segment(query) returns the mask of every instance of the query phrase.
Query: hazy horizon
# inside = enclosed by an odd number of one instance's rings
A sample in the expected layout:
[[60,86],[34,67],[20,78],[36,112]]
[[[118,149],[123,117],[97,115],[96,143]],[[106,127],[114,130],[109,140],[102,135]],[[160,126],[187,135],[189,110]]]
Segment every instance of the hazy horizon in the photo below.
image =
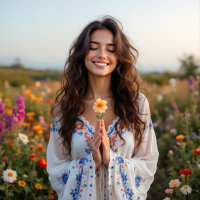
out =
[[176,0],[162,1],[156,0],[126,1],[122,2],[118,0],[102,1],[97,4],[95,1],[87,0],[78,4],[76,2],[63,0],[57,2],[50,0],[44,0],[41,2],[34,2],[22,0],[15,2],[9,0],[0,2],[0,65],[9,65],[14,64],[16,58],[20,58],[21,62],[26,68],[39,69],[52,69],[63,70],[70,46],[74,40],[88,23],[98,19],[104,15],[111,15],[120,21],[123,26],[123,31],[130,39],[132,43],[139,52],[139,58],[137,66],[138,70],[145,72],[155,71],[159,72],[166,71],[177,71],[180,66],[178,58],[182,58],[183,54],[192,54],[199,59],[200,55],[199,47],[200,43],[199,38],[200,34],[199,27],[199,1]]

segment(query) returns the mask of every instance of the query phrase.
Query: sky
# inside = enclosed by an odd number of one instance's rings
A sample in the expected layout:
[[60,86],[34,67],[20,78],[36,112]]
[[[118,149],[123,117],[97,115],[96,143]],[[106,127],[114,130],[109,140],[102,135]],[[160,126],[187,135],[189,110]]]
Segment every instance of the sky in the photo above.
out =
[[139,52],[139,58],[137,64],[138,71],[149,72],[155,71],[159,72],[168,71],[177,71],[180,67],[180,63],[179,58],[183,58],[183,54],[191,54],[198,58],[200,57],[200,13],[199,15],[200,5],[199,0],[170,0],[166,1],[162,0],[103,0],[99,1],[95,0],[78,0],[74,1],[70,0],[61,0],[57,1],[49,0],[34,1],[20,0],[15,1],[11,0],[0,0],[0,65],[10,65],[15,63],[15,59],[19,58],[22,64],[27,68],[40,69],[52,69],[63,70],[69,51],[69,47],[87,24],[95,20],[101,19],[105,15],[109,15],[114,17],[122,23],[124,32],[134,46]]

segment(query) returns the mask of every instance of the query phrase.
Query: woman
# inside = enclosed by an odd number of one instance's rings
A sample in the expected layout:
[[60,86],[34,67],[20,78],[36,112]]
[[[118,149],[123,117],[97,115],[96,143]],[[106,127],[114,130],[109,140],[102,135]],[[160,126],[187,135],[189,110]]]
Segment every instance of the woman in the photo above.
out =
[[[53,120],[47,152],[47,170],[49,174],[49,179],[53,188],[58,193],[58,199],[70,200],[81,199],[87,200],[108,199],[118,200],[125,199],[142,200],[146,199],[149,188],[154,179],[159,154],[155,134],[151,120],[148,101],[143,94],[139,92],[140,86],[135,66],[138,56],[138,52],[130,43],[115,19],[109,16],[105,16],[101,21],[94,21],[88,24],[74,42],[69,52],[69,56],[65,65],[64,78],[60,92],[56,98],[56,104],[52,110]],[[102,120],[98,120],[92,107],[98,98],[107,101],[107,109]],[[58,100],[59,96],[63,96]]]

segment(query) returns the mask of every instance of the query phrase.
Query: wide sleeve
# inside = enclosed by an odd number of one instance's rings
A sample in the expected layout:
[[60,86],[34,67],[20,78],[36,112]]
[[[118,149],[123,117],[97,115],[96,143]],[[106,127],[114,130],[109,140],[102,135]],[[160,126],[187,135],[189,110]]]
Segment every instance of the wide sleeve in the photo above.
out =
[[[142,113],[149,113],[147,116],[141,115],[142,120],[147,122],[145,130],[143,134],[143,141],[140,148],[137,152],[133,152],[133,155],[131,159],[124,158],[111,150],[110,152],[109,175],[109,185],[110,195],[112,195],[112,190],[114,190],[117,196],[117,199],[140,200],[146,200],[147,195],[147,191],[148,191],[154,179],[154,175],[157,169],[157,165],[159,154],[157,146],[157,142],[155,134],[152,123],[151,118],[148,100],[146,99],[141,105]],[[137,144],[135,141],[135,145]]]
[[[47,171],[49,175],[49,180],[53,189],[55,190],[58,195],[58,200],[64,199],[68,200],[81,199],[93,199],[93,193],[95,181],[95,164],[93,160],[92,153],[88,154],[87,156],[82,158],[78,160],[72,160],[71,156],[64,156],[61,143],[62,141],[58,133],[60,126],[59,122],[55,123],[55,117],[53,120],[52,127],[50,133],[50,138],[47,149]],[[67,153],[66,149],[64,149],[64,152]]]

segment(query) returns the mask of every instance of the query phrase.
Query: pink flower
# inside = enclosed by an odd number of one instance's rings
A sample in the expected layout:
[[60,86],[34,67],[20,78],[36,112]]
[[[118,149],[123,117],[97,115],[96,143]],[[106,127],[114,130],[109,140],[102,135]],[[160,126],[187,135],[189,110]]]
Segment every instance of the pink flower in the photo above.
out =
[[176,129],[171,129],[170,132],[171,134],[176,135],[177,132]]
[[171,150],[169,150],[168,153],[171,154],[174,152]]
[[181,114],[178,116],[183,117],[184,117],[184,114],[183,113],[179,113]]
[[179,180],[180,179],[174,179],[176,180],[171,180],[169,183],[169,187],[171,188],[175,187],[179,187],[180,183],[181,184]]
[[166,188],[165,193],[170,194],[174,193],[173,192],[173,189],[167,189]]

